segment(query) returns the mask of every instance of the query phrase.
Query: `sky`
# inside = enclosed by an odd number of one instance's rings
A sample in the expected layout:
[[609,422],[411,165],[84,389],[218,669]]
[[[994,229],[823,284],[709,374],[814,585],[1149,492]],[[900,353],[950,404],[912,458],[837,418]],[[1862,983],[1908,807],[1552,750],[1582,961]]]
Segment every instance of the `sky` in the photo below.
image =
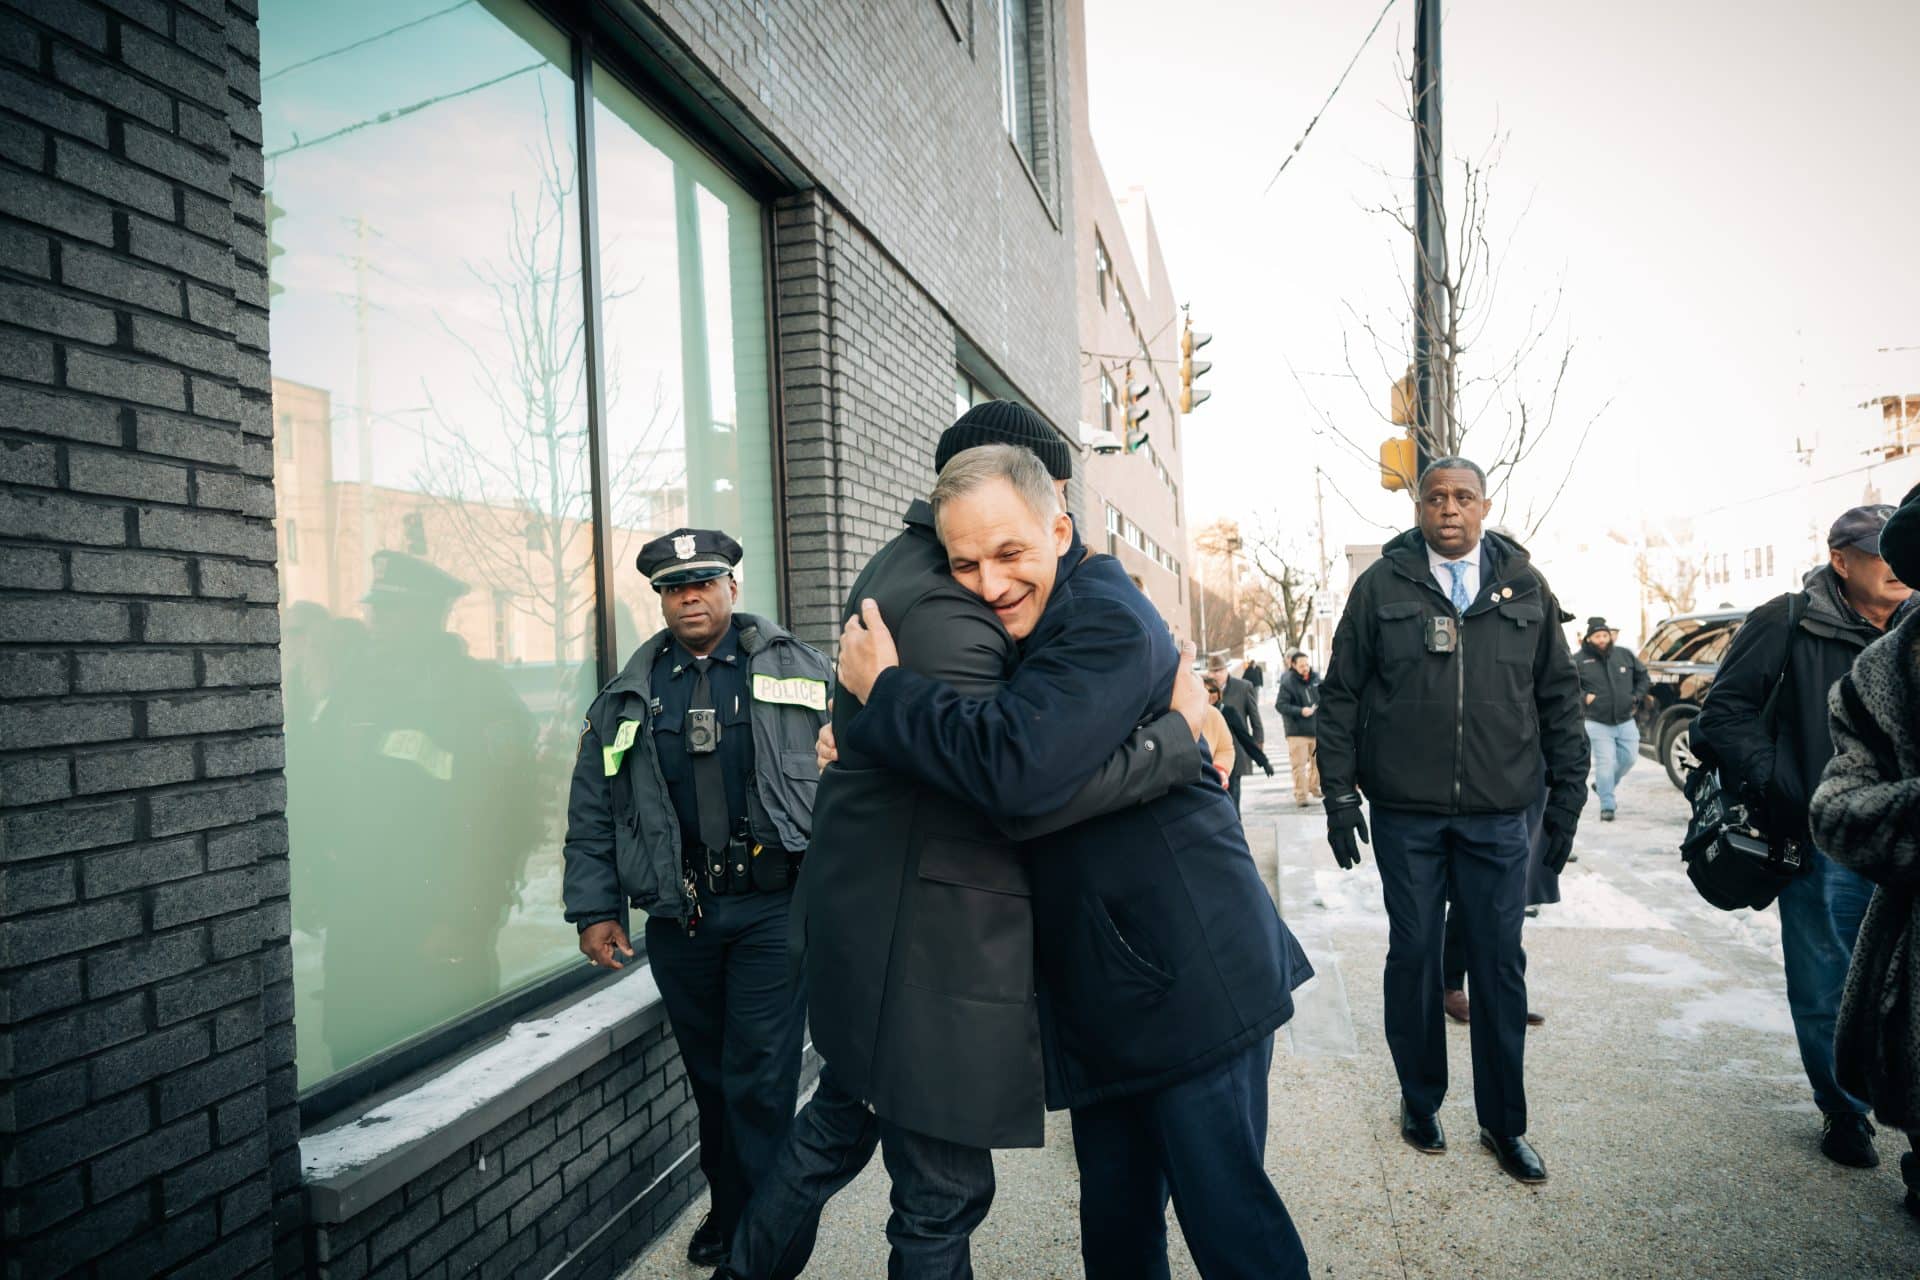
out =
[[[1518,477],[1506,516],[1516,526],[1567,481],[1539,537],[1621,526],[1795,482],[1795,441],[1814,446],[1818,475],[1858,465],[1860,445],[1879,419],[1856,407],[1871,395],[1920,392],[1920,254],[1914,231],[1920,203],[1920,97],[1911,91],[1920,9],[1912,0],[1858,0],[1813,6],[1770,0],[1612,0],[1599,6],[1488,0],[1443,12],[1444,136],[1450,159],[1503,140],[1489,204],[1491,229],[1507,250],[1476,360],[1496,361],[1514,351],[1529,314],[1559,298],[1554,332],[1523,379],[1538,401],[1562,349],[1573,347],[1554,427]],[[1376,401],[1388,381],[1357,316],[1398,324],[1411,243],[1367,208],[1411,193],[1412,131],[1403,110],[1415,0],[1398,0],[1289,169],[1261,194],[1381,11],[1374,0],[1087,0],[1091,132],[1115,189],[1146,188],[1176,291],[1213,340],[1210,400],[1183,431],[1190,527],[1224,514],[1310,533],[1316,466],[1325,469],[1328,550],[1408,524],[1406,500],[1379,489],[1377,471],[1322,423],[1327,418],[1371,450],[1389,432],[1344,370],[1349,345]],[[1498,423],[1467,441],[1491,447]]]

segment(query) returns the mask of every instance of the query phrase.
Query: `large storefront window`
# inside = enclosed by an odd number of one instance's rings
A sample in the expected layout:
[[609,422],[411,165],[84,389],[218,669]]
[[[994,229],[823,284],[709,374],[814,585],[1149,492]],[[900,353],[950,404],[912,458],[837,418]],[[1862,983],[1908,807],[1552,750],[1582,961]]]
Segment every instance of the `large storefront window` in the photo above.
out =
[[600,68],[594,77],[601,288],[606,331],[607,444],[612,502],[618,660],[663,625],[656,595],[635,570],[635,555],[643,543],[680,525],[725,529],[748,550],[741,567],[741,609],[778,616],[773,490],[763,216],[751,196],[608,72]]
[[[303,1088],[580,960],[559,896],[566,798],[582,715],[600,680],[600,611],[615,609],[623,654],[659,615],[632,562],[640,543],[684,521],[723,523],[754,550],[747,594],[762,609],[777,602],[760,209],[629,94],[599,89],[602,207],[607,493],[594,493],[577,120],[569,39],[518,0],[263,1],[261,18],[271,323],[298,1069]],[[603,526],[614,547],[615,602],[596,600],[593,548]]]

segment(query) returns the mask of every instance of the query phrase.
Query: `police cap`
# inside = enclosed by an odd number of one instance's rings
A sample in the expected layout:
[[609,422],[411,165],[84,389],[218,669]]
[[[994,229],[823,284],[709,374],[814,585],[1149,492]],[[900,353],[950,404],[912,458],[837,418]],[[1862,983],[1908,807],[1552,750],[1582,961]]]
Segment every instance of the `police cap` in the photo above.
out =
[[371,556],[372,579],[362,602],[407,600],[446,607],[469,591],[469,584],[428,562],[409,553],[393,550],[379,550]]
[[741,544],[722,531],[680,528],[644,544],[637,558],[637,566],[657,591],[730,575],[744,554]]

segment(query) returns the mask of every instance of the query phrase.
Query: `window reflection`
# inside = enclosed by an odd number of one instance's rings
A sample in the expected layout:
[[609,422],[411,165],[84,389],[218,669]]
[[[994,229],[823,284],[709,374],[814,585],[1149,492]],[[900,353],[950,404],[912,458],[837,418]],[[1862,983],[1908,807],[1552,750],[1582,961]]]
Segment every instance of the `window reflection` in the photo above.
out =
[[275,204],[272,326],[298,1067],[303,1087],[576,959],[574,933],[559,917],[559,883],[566,789],[581,716],[597,682],[575,134],[565,40],[517,3],[265,0],[262,16],[266,180]]
[[681,525],[725,529],[745,547],[740,608],[773,616],[778,614],[773,490],[762,210],[749,194],[605,69],[595,69],[595,135],[602,302],[605,321],[606,427],[619,661],[663,625],[657,598],[635,567],[635,556],[646,542]]

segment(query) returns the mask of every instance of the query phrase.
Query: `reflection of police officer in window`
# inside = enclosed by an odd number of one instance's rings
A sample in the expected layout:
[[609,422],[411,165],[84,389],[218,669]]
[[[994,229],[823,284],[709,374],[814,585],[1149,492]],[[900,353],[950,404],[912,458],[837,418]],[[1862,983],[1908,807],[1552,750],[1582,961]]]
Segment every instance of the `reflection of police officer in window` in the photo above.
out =
[[452,603],[469,590],[466,583],[417,557],[393,550],[373,555],[365,651],[356,663],[333,666],[314,721],[318,739],[338,753],[336,762],[306,761],[323,776],[305,785],[331,811],[325,823],[336,838],[338,880],[315,895],[325,902],[324,1026],[336,1068],[499,995],[498,940],[535,838],[534,720],[494,664],[476,661],[446,626]]
[[723,532],[681,529],[644,545],[637,563],[659,593],[667,628],[644,643],[590,709],[574,777],[565,854],[565,917],[580,927],[580,948],[594,964],[617,969],[633,953],[619,918],[627,901],[647,912],[646,950],[684,1060],[699,1114],[702,1169],[710,1183],[711,1209],[688,1247],[691,1261],[709,1265],[722,1261],[743,1204],[784,1143],[795,1109],[804,1010],[801,991],[789,978],[786,950],[790,888],[808,837],[817,772],[813,739],[825,719],[830,663],[770,620],[734,611],[741,546]]

